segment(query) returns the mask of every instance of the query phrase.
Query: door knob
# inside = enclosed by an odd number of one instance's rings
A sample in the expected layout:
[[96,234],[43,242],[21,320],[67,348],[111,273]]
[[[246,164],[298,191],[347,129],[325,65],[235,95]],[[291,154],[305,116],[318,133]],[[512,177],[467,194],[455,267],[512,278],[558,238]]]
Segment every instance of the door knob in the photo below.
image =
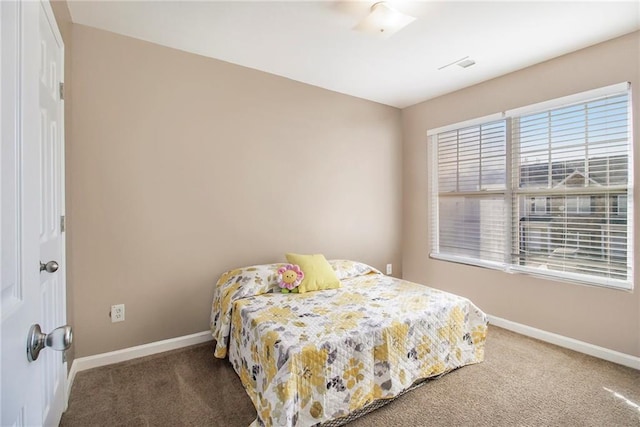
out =
[[61,351],[67,350],[71,346],[73,337],[72,328],[67,325],[56,328],[49,334],[42,333],[41,329],[39,324],[33,324],[30,329],[27,340],[27,357],[30,362],[35,361],[38,357],[41,350],[46,347],[50,347],[54,350]]
[[55,261],[50,261],[45,264],[41,262],[40,263],[40,272],[45,271],[49,273],[53,273],[57,271],[59,267],[59,264]]

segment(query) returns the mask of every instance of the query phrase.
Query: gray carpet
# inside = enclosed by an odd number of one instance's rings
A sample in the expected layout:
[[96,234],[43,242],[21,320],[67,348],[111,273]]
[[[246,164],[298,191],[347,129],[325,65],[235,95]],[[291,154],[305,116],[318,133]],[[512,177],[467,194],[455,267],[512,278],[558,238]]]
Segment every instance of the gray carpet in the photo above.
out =
[[[489,331],[485,362],[461,368],[410,392],[387,405],[349,424],[350,427],[391,426],[405,427],[414,426],[586,426],[608,427],[640,425],[640,371],[614,364],[519,335],[492,325]],[[62,417],[61,426],[204,426],[247,427],[255,418],[255,411],[238,378],[227,360],[213,358],[213,345],[208,343],[78,373],[72,387],[68,411]]]

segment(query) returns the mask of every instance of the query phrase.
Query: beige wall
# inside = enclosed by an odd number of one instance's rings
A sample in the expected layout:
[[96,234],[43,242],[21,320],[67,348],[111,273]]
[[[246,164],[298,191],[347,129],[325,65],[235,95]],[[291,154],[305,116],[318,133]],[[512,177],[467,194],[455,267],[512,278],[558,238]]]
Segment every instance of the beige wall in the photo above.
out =
[[[226,269],[252,264],[284,261],[284,252],[323,253],[329,258],[359,259],[380,268],[391,261],[401,275],[402,144],[400,110],[325,90],[257,71],[75,24],[72,29],[72,96],[73,120],[67,141],[69,212],[68,278],[73,287],[71,306],[73,312],[76,357],[86,356],[207,330],[214,283]],[[112,324],[108,315],[111,304],[126,303],[126,321]]]
[[[557,282],[429,259],[430,235],[428,227],[428,178],[426,133],[429,129],[591,89],[626,81],[632,82],[635,144],[636,152],[640,151],[639,105],[640,99],[640,31],[478,85],[407,108],[402,111],[404,147],[403,158],[404,187],[403,232],[403,269],[404,277],[469,297],[489,314],[635,356],[640,356],[640,289],[629,292]],[[637,185],[634,192],[635,204],[635,223],[640,223],[640,192]],[[635,161],[635,183],[640,182],[640,162]],[[640,251],[639,233],[635,233],[636,254]],[[640,273],[640,264],[636,255],[635,260],[636,278]]]

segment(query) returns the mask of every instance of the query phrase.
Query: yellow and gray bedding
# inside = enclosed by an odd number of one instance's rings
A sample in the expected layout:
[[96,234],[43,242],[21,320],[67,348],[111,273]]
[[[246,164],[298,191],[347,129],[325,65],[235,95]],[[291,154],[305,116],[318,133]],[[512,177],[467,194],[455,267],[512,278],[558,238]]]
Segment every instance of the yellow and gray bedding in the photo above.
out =
[[376,400],[393,398],[419,380],[441,374],[465,365],[481,362],[484,358],[484,346],[487,328],[487,316],[468,299],[421,285],[384,275],[374,268],[358,262],[339,260],[330,262],[341,282],[341,288],[298,294],[284,294],[277,291],[274,274],[280,264],[261,265],[230,271],[221,277],[215,290],[211,316],[211,326],[216,343],[215,356],[222,358],[228,356],[257,410],[256,426],[310,426],[348,415]]

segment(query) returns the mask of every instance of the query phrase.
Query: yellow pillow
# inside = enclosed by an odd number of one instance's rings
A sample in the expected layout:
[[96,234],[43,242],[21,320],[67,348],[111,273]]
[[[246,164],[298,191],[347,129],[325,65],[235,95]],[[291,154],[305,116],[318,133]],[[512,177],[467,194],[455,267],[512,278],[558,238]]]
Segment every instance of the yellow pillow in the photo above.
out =
[[323,254],[306,255],[287,253],[286,258],[289,263],[299,265],[304,274],[304,278],[298,288],[300,294],[311,291],[333,289],[339,288],[341,284],[333,269],[326,259]]

